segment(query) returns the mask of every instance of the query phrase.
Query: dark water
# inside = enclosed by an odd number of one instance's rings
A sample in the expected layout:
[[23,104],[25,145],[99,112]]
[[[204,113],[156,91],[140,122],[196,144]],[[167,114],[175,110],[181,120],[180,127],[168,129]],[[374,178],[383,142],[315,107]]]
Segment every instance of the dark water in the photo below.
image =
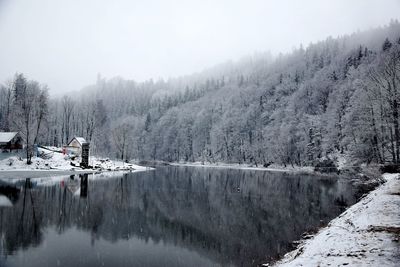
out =
[[243,170],[179,167],[161,167],[154,171],[126,174],[118,177],[97,179],[77,176],[53,179],[5,180],[0,181],[0,248],[0,266],[74,266],[241,266],[254,266],[277,258],[293,248],[292,242],[299,239],[304,232],[314,230],[341,213],[345,207],[354,203],[357,197],[355,189],[345,180],[321,178],[313,176]]

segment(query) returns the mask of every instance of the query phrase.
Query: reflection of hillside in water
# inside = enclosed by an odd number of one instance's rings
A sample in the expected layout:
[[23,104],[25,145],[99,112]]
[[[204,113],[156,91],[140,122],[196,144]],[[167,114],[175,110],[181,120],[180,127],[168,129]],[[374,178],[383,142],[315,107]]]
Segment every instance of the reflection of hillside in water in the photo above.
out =
[[[304,231],[312,230],[340,213],[343,208],[342,204],[351,204],[356,200],[351,187],[345,182],[340,180],[320,179],[313,177],[256,171],[171,167],[164,167],[152,172],[127,174],[120,178],[100,181],[90,181],[79,179],[79,194],[72,194],[68,181],[51,186],[29,188],[28,183],[24,185],[12,208],[0,208],[0,231],[3,237],[3,254],[9,254],[16,250],[40,244],[43,240],[43,232],[46,227],[55,227],[60,234],[73,226],[91,233],[93,243],[101,237],[112,242],[122,239],[138,238],[144,240],[160,241],[191,249],[217,262],[224,264],[253,265],[282,254],[290,249],[292,241],[298,239]],[[73,184],[72,191],[76,192],[77,176]]]

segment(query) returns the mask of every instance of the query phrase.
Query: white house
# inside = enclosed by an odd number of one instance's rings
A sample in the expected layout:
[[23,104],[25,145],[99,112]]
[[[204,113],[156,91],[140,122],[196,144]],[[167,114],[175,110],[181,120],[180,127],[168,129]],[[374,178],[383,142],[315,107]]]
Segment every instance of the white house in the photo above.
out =
[[82,144],[87,143],[87,141],[82,137],[73,137],[70,141],[67,146],[64,147],[66,151],[65,152],[69,154],[81,155],[82,149]]

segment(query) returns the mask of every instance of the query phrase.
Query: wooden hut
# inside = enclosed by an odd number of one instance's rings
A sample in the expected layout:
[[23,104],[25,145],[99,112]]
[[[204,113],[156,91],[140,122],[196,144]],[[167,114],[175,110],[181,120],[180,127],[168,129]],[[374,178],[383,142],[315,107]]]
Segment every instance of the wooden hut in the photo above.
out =
[[19,134],[18,132],[0,132],[0,150],[9,150],[9,151],[22,149],[22,139]]

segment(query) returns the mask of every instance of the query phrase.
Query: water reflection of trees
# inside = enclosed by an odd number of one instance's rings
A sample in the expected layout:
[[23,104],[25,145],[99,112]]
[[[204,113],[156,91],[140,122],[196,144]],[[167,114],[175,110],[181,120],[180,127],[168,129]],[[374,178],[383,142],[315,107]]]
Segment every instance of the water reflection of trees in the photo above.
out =
[[[42,242],[42,235],[40,210],[38,210],[36,202],[31,190],[30,180],[26,179],[24,186],[24,189],[21,193],[17,188],[6,185],[0,185],[3,189],[7,187],[14,192],[15,196],[14,208],[1,208],[0,219],[1,232],[4,234],[2,242],[3,250],[8,251],[13,251],[19,248],[26,248],[30,246],[36,246]],[[12,211],[12,217],[9,217],[9,211]]]
[[251,265],[276,257],[289,249],[291,241],[298,239],[303,232],[317,227],[339,213],[343,207],[337,203],[339,199],[341,204],[354,202],[354,197],[350,187],[345,182],[329,179],[321,179],[316,182],[315,178],[276,173],[230,170],[217,170],[185,168],[161,168],[153,172],[124,175],[122,178],[98,181],[87,181],[87,177],[79,177],[79,194],[68,189],[68,184],[31,188],[28,181],[23,186],[13,208],[0,208],[0,230],[6,245],[4,253],[10,253],[19,248],[38,245],[43,239],[43,230],[47,227],[55,227],[60,234],[72,227],[91,232],[93,244],[100,237],[112,242],[133,237],[158,242],[166,242],[194,250],[218,262]]

